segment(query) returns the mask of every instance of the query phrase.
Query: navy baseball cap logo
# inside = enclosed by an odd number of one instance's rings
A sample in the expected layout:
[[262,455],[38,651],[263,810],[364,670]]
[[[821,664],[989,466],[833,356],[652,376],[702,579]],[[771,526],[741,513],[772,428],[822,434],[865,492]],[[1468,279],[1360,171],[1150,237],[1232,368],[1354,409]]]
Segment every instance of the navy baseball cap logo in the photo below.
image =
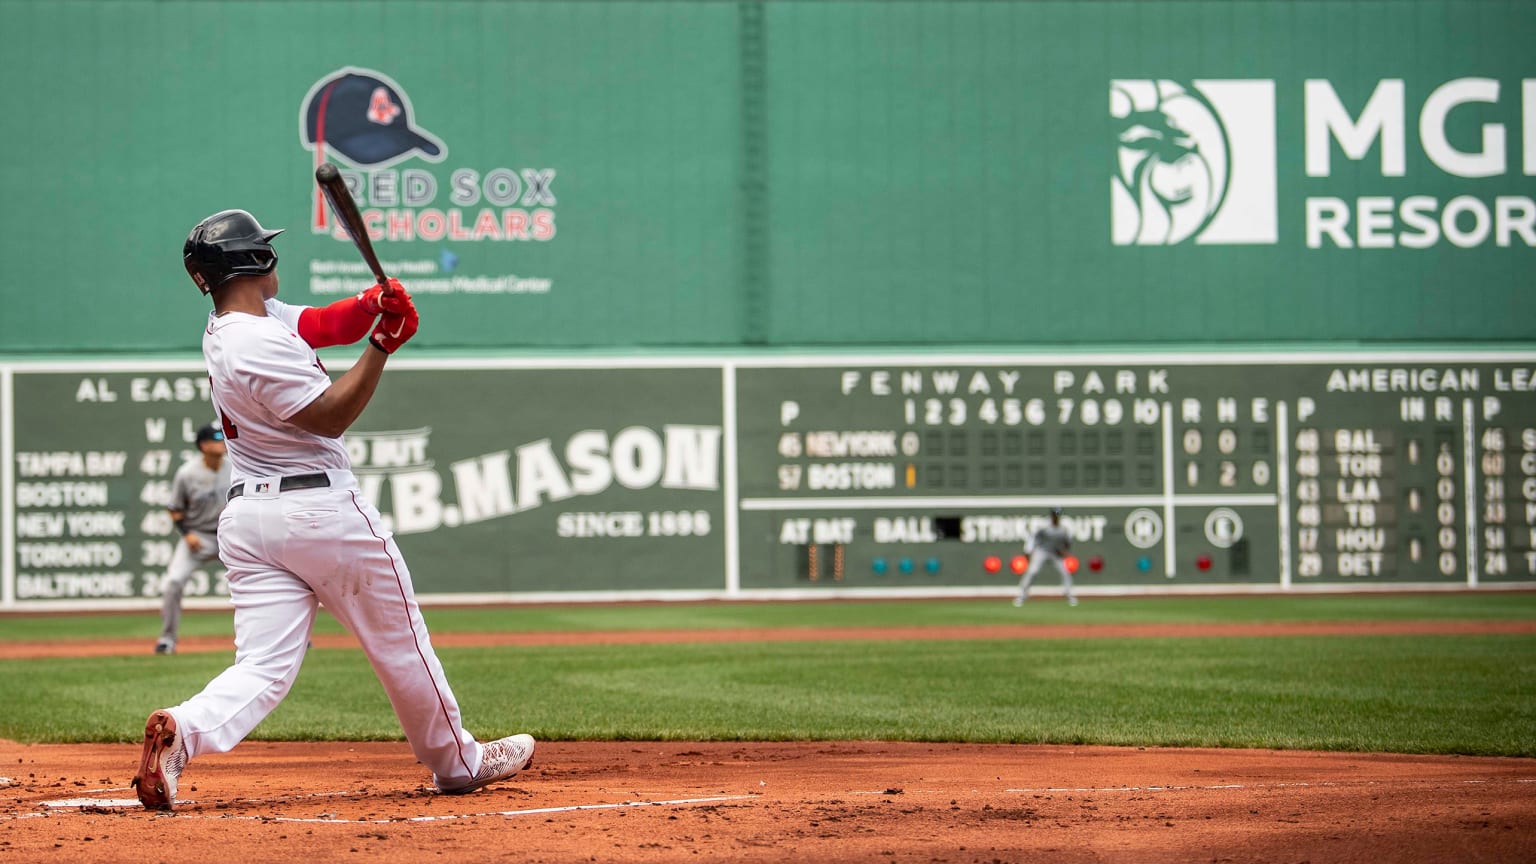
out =
[[412,155],[418,155],[430,161],[440,161],[446,153],[442,142],[426,130],[412,124],[413,111],[405,91],[386,76],[373,70],[345,67],[322,78],[310,89],[301,106],[302,142],[314,152],[316,165],[325,160],[327,150],[340,156],[355,167],[375,167],[387,165]]

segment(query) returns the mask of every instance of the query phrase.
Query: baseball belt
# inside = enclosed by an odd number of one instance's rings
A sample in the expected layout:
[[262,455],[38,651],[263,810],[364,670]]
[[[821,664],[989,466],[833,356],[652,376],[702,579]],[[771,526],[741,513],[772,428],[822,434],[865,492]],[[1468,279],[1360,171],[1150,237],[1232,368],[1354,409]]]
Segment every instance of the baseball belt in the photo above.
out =
[[[325,472],[285,476],[280,478],[278,492],[286,492],[302,489],[325,488],[330,486],[330,478]],[[245,494],[245,483],[232,485],[229,491],[227,501]]]

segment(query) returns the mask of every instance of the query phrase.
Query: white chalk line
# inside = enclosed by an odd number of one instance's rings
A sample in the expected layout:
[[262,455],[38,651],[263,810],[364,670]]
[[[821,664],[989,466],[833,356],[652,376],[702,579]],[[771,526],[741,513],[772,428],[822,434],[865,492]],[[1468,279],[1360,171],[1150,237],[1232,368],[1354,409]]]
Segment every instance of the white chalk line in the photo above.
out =
[[[177,815],[186,818],[210,818],[270,822],[332,824],[383,824],[435,822],[494,817],[504,818],[597,810],[694,805],[754,799],[758,795],[729,795],[693,798],[572,805],[464,814],[430,815],[376,819],[348,819],[325,815],[317,817],[241,816],[224,813],[217,814],[177,811]],[[113,799],[79,797],[40,802],[38,806],[54,810],[90,808],[137,808],[141,803],[136,799]],[[47,812],[0,816],[0,822],[45,816]],[[355,793],[318,793],[286,800],[290,803],[307,798],[347,796]],[[237,801],[233,804],[263,804],[283,803],[283,799],[266,799],[259,801]],[[178,801],[180,806],[196,803],[191,801]],[[95,791],[125,791],[121,789],[104,789]]]
[[[752,799],[758,796],[746,795],[698,798],[574,805],[543,808],[535,808],[474,814],[453,814],[441,816],[424,816],[390,819],[354,820],[320,817],[305,818],[299,817],[261,817],[257,816],[235,817],[246,820],[305,823],[363,824],[418,823],[492,817],[510,817],[596,810],[674,806],[680,806]],[[225,818],[213,816],[208,818]]]
[[[1006,788],[1005,793],[1031,793],[1036,794],[1192,791],[1221,791],[1251,789],[1316,788],[1338,788],[1356,786],[1386,785],[1391,786],[1420,785],[1448,785],[1444,780],[1410,778],[1409,779],[1273,783],[1190,785],[1165,785],[1084,787]],[[1536,783],[1536,778],[1496,778],[1448,781],[1452,784],[1469,785],[1507,783]]]

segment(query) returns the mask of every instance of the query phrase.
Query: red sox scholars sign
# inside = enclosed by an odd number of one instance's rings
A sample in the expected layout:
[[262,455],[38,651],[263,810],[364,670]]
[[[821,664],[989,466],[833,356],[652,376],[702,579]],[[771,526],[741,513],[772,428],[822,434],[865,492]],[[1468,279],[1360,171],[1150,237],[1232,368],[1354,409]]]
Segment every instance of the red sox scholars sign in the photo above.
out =
[[[455,166],[444,172],[449,146],[420,123],[408,92],[388,75],[373,69],[342,67],[316,81],[300,103],[299,118],[300,143],[313,154],[313,162],[335,161],[360,207],[371,238],[377,244],[435,244],[426,256],[418,245],[408,247],[419,260],[400,261],[390,272],[399,273],[414,293],[547,294],[553,281],[548,278],[457,273],[461,255],[452,248],[461,243],[500,242],[548,242],[556,238],[556,168]],[[321,294],[342,294],[364,289],[367,276],[349,259],[311,263],[311,291]],[[311,232],[347,239],[316,190],[311,211]]]

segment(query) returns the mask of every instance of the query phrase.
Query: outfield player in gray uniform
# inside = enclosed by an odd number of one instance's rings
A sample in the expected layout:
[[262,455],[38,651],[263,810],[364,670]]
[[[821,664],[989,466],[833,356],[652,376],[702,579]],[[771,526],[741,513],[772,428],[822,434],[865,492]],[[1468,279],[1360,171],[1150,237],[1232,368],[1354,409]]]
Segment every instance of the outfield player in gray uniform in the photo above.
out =
[[1014,600],[1014,606],[1022,606],[1026,599],[1032,581],[1046,563],[1052,564],[1061,574],[1065,595],[1070,606],[1077,606],[1077,601],[1072,590],[1072,579],[1064,560],[1071,546],[1070,532],[1060,525],[1061,507],[1050,509],[1050,524],[1035,531],[1030,547],[1025,550],[1031,557],[1027,571],[1021,579],[1018,596]]
[[154,649],[157,654],[173,654],[176,647],[182,608],[182,596],[189,578],[197,567],[219,561],[217,529],[231,483],[231,470],[225,460],[226,448],[223,432],[210,423],[197,431],[195,440],[202,457],[185,462],[175,473],[168,508],[174,524],[182,538],[177,544],[163,582],[162,631]]

